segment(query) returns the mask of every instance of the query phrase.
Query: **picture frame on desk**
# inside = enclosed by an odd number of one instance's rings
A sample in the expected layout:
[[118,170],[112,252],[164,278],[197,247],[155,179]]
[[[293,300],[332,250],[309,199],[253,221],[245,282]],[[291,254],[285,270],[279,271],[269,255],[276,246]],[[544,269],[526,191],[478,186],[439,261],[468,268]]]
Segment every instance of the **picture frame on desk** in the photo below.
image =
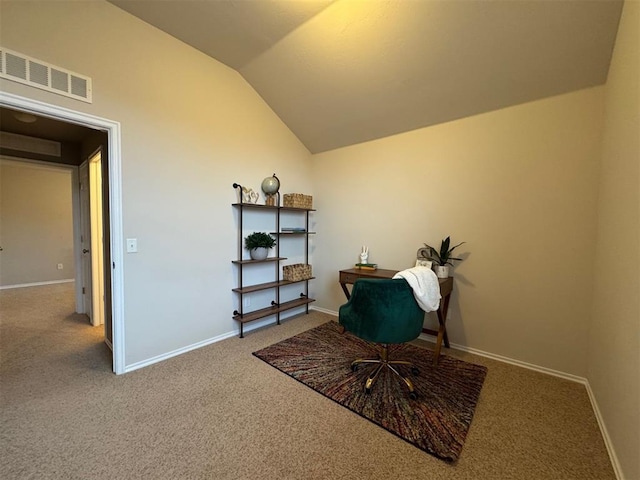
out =
[[418,258],[416,261],[415,265],[416,267],[420,266],[424,266],[431,269],[432,267],[433,262],[429,260],[426,260]]

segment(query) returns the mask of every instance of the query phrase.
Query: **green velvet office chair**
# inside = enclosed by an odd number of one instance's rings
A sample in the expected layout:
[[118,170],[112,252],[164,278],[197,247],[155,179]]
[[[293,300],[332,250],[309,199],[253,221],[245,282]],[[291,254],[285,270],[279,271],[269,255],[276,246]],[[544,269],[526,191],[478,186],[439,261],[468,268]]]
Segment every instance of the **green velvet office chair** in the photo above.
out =
[[416,396],[412,380],[399,372],[396,366],[401,365],[409,368],[415,375],[419,372],[411,362],[403,360],[389,360],[389,345],[409,342],[417,338],[421,333],[424,319],[424,313],[415,300],[412,289],[404,279],[358,279],[354,284],[349,302],[339,308],[339,323],[349,332],[366,341],[378,344],[379,357],[375,359],[355,359],[350,366],[354,372],[362,364],[377,364],[376,368],[369,375],[365,383],[365,392],[369,393],[383,369],[387,369],[403,380],[409,390],[409,396],[415,400]]

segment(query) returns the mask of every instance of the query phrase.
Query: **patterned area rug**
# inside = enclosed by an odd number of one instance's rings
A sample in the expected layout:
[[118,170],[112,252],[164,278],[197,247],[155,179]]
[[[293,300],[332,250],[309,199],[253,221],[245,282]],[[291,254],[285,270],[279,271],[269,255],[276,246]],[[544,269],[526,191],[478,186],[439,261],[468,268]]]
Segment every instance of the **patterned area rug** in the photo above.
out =
[[374,346],[348,333],[340,333],[338,323],[331,321],[253,353],[257,357],[304,384],[419,448],[441,459],[453,462],[459,457],[467,434],[487,371],[486,367],[468,363],[443,355],[435,368],[432,364],[432,351],[409,344],[397,345],[390,350],[389,358],[410,360],[418,367],[419,373],[413,380],[418,398],[412,401],[403,382],[386,369],[379,377],[370,394],[364,393],[364,382],[373,366],[362,365],[356,372],[351,372],[350,363],[356,358],[376,358],[377,354]]

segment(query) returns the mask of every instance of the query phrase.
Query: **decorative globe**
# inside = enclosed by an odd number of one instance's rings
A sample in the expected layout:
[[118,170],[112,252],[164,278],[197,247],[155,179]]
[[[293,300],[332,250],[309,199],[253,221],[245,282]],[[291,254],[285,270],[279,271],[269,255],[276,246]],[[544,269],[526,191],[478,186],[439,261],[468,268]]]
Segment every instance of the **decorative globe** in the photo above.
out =
[[268,195],[273,195],[279,191],[280,185],[279,179],[274,174],[272,177],[268,177],[264,179],[261,185],[261,188],[264,193]]

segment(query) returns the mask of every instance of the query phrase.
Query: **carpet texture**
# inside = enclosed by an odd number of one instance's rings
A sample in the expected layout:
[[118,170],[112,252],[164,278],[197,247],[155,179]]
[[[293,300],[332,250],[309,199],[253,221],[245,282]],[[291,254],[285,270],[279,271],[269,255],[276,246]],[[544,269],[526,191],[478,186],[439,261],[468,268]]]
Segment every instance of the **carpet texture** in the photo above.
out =
[[403,382],[385,368],[369,394],[364,393],[364,381],[373,367],[364,365],[355,372],[351,372],[350,363],[356,358],[376,358],[377,354],[374,346],[348,333],[341,334],[337,323],[331,321],[253,353],[257,357],[309,387],[421,449],[443,460],[454,461],[459,457],[467,434],[487,371],[486,367],[469,363],[446,356],[441,356],[438,366],[432,366],[432,352],[411,344],[405,344],[392,347],[389,355],[390,359],[412,361],[419,370],[419,374],[413,377],[417,400],[411,400]]

